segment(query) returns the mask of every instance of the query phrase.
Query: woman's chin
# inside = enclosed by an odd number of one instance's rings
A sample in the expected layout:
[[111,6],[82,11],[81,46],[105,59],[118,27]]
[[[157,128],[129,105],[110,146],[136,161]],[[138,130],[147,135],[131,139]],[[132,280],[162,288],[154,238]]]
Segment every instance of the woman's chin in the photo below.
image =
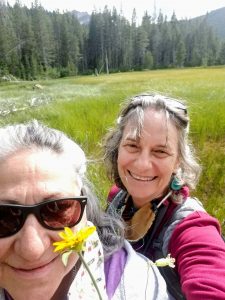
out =
[[52,298],[56,290],[56,288],[51,287],[51,289],[43,289],[40,285],[38,290],[33,288],[24,290],[24,289],[19,290],[11,292],[9,291],[10,296],[14,299],[17,300],[48,300]]

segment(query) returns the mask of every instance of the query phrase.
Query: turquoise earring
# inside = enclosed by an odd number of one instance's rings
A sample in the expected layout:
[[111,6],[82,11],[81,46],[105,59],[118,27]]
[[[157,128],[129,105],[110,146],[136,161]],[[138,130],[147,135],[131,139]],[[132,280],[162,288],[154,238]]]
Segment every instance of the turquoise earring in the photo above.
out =
[[183,180],[179,178],[175,175],[174,174],[172,180],[170,184],[170,188],[174,191],[178,191],[182,188],[184,184]]

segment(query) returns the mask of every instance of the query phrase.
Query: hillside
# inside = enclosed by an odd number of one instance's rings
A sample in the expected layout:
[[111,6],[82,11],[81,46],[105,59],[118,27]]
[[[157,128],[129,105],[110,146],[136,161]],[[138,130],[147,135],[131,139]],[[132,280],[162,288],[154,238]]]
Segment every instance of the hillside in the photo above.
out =
[[[207,23],[212,27],[220,38],[225,39],[225,7],[209,12],[205,15],[200,16],[192,19],[190,20],[197,20],[201,19],[206,18]],[[78,18],[78,19],[81,24],[88,24],[90,20],[90,15],[86,12],[80,12],[75,10],[71,12]]]
[[196,20],[205,18],[208,24],[214,29],[218,36],[219,37],[225,39],[225,7],[218,9],[210,12],[205,15],[192,19],[192,20]]
[[208,24],[210,24],[216,31],[220,37],[225,38],[225,7],[223,7],[223,8],[215,10],[207,14],[206,17]]
[[80,23],[83,24],[88,24],[90,20],[90,15],[86,12],[80,12],[76,10],[73,10],[71,13],[76,16]]

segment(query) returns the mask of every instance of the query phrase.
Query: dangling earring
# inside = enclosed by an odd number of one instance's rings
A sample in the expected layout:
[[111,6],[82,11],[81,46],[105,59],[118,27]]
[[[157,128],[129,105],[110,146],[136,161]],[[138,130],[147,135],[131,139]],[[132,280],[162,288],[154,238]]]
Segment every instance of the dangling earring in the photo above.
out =
[[178,204],[180,203],[189,196],[189,190],[188,186],[185,185],[184,181],[181,177],[176,174],[174,174],[173,173],[172,178],[170,185],[170,188],[172,192],[171,195],[172,201]]
[[184,185],[184,181],[179,177],[178,178],[177,174],[173,174],[172,177],[173,175],[170,185],[171,190],[175,191],[179,191]]
[[183,195],[182,191],[184,186],[184,182],[177,174],[173,173],[172,176],[170,184],[170,189],[169,191],[160,202],[157,206],[156,209],[156,210],[170,197],[172,197],[173,201],[177,203],[180,203],[182,200]]

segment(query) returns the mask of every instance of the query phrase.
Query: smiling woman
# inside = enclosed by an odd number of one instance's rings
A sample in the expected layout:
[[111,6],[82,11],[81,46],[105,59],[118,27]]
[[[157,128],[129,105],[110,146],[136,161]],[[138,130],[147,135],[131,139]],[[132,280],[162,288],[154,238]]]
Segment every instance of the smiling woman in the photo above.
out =
[[143,125],[141,138],[137,138],[133,123],[129,122],[124,130],[123,136],[118,151],[118,172],[123,184],[132,196],[133,200],[135,203],[136,207],[141,207],[146,203],[162,195],[166,189],[172,173],[175,173],[179,166],[178,151],[178,135],[175,127],[170,123],[166,124],[166,119],[164,119],[164,113],[148,109],[150,110],[146,110],[146,116],[143,121]]
[[109,194],[107,211],[113,215],[119,212],[127,225],[126,236],[130,241],[134,249],[153,260],[171,254],[176,260],[177,266],[175,271],[162,269],[161,271],[167,282],[168,289],[176,299],[183,299],[198,300],[200,294],[202,299],[225,299],[225,284],[221,283],[225,273],[225,244],[220,235],[220,226],[217,220],[208,215],[199,201],[189,196],[189,191],[195,188],[199,177],[200,167],[196,159],[188,137],[189,131],[189,119],[186,106],[184,102],[163,95],[150,93],[135,96],[126,102],[117,120],[115,128],[110,130],[105,139],[104,149],[105,153],[104,157],[109,176],[115,183]]
[[[124,228],[121,221],[102,211],[89,183],[86,177],[86,159],[83,151],[78,145],[61,132],[42,125],[35,120],[26,124],[21,124],[4,127],[0,129],[0,272],[0,300],[8,299],[19,300],[30,299],[34,300],[93,299],[110,299],[114,300],[127,299],[169,299],[164,281],[155,266],[147,259],[135,253],[129,244],[124,239]],[[136,286],[132,285],[137,276],[143,279]],[[60,233],[64,241],[60,241],[59,231],[65,228],[65,233]],[[76,250],[65,257],[67,250]],[[55,252],[53,244],[57,247]]]

